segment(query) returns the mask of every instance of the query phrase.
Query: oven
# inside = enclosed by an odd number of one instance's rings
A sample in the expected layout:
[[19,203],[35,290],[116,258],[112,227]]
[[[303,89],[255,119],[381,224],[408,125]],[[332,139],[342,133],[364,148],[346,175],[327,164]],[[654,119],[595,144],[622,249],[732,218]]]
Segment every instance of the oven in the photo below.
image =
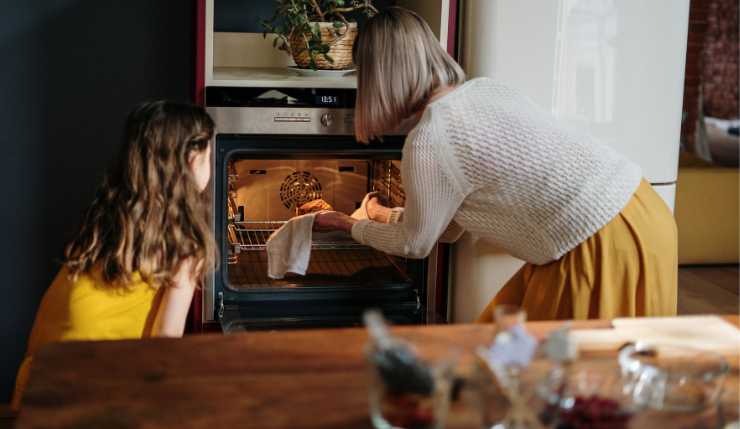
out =
[[354,141],[353,112],[356,90],[347,88],[207,87],[206,106],[216,124],[213,158],[212,217],[213,229],[220,252],[220,266],[206,281],[201,294],[201,321],[206,328],[219,326],[225,332],[265,329],[331,327],[359,325],[364,309],[377,308],[396,324],[437,323],[446,319],[446,286],[437,248],[429,258],[417,260],[392,256],[360,244],[344,233],[314,233],[309,267],[305,276],[289,274],[281,281],[267,277],[266,242],[271,233],[295,215],[302,204],[321,199],[335,210],[350,214],[357,209],[368,192],[375,191],[392,206],[404,206],[404,193],[399,170],[404,134],[384,136],[383,141],[365,145]]

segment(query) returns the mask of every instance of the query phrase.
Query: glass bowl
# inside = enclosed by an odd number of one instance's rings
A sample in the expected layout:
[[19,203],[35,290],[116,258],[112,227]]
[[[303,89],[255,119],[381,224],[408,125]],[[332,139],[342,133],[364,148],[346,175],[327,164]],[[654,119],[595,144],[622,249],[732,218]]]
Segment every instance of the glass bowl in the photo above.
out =
[[728,363],[720,354],[686,347],[640,343],[626,345],[619,353],[619,362],[626,389],[630,391],[634,402],[660,411],[695,412],[717,405],[721,395],[723,382],[729,369]]
[[576,429],[587,428],[627,428],[632,417],[640,411],[642,406],[634,401],[614,360],[604,360],[578,362],[562,367],[554,366],[537,387],[537,394],[545,403],[540,413],[540,421],[547,427]]

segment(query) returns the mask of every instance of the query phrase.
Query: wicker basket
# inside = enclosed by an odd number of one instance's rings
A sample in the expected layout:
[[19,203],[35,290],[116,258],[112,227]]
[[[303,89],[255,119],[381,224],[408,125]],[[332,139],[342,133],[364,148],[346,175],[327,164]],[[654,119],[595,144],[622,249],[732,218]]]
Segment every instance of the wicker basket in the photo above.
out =
[[[315,54],[315,61],[317,69],[330,70],[338,70],[347,69],[352,63],[352,48],[358,33],[356,23],[350,23],[346,30],[340,29],[343,34],[336,38],[332,31],[333,23],[320,22],[322,23],[311,23],[312,26],[318,24],[321,32],[322,42],[329,44],[331,48],[328,54],[335,61],[332,63],[326,60],[322,54]],[[301,68],[310,68],[310,55],[305,44],[305,40],[301,37],[294,37],[290,39],[290,46],[293,58],[297,66]]]

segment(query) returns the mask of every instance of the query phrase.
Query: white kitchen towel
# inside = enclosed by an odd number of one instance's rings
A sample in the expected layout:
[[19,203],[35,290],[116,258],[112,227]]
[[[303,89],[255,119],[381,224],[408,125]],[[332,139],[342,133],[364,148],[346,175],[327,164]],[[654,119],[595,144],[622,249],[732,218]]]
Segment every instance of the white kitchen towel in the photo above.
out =
[[268,276],[273,279],[281,279],[289,272],[305,276],[310,261],[311,247],[314,222],[317,212],[292,218],[280,228],[271,234],[266,244],[268,260]]

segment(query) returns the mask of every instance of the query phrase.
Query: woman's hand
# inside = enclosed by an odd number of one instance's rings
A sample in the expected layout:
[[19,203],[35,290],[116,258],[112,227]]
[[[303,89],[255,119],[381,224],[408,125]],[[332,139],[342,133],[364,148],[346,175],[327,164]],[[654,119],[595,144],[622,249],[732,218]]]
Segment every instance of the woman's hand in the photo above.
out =
[[358,221],[343,213],[334,211],[325,211],[317,214],[314,221],[313,230],[320,232],[327,232],[339,230],[351,234],[352,225]]
[[366,209],[368,218],[376,222],[388,223],[390,218],[391,209],[387,207],[375,196],[371,196],[368,200],[366,204]]

